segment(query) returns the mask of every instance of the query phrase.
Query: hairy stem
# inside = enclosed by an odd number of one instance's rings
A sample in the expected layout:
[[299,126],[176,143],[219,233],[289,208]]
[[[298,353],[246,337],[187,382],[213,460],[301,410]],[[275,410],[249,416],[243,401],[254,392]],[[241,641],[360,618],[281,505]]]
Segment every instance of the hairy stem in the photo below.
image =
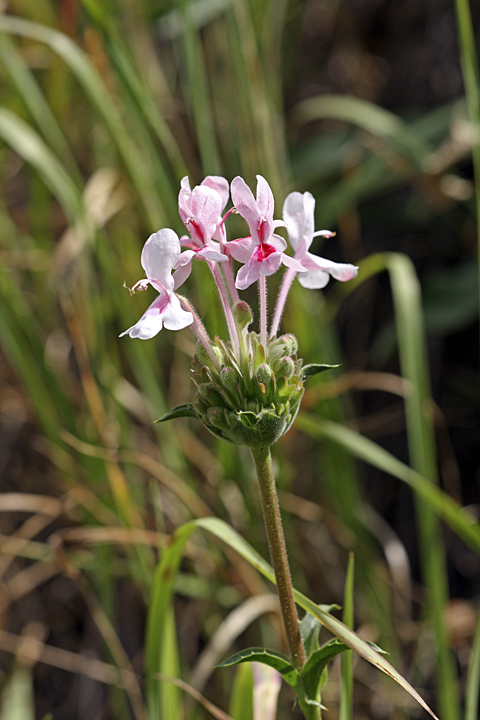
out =
[[218,289],[224,312],[230,339],[233,351],[238,361],[240,358],[240,351],[238,334],[231,307],[227,291],[222,274],[217,264],[213,262],[208,262],[209,266]]
[[266,529],[271,559],[275,574],[280,605],[288,644],[292,661],[298,672],[302,669],[306,661],[306,656],[300,633],[299,624],[294,597],[279,506],[272,466],[270,448],[252,449],[251,451],[255,462],[260,490],[263,515]]
[[267,347],[267,298],[266,277],[262,274],[259,279],[259,298],[260,320],[260,327],[261,343],[266,353]]
[[276,336],[285,305],[286,299],[292,283],[297,273],[292,268],[288,268],[284,276],[277,300],[273,319],[270,333],[270,337],[273,338]]

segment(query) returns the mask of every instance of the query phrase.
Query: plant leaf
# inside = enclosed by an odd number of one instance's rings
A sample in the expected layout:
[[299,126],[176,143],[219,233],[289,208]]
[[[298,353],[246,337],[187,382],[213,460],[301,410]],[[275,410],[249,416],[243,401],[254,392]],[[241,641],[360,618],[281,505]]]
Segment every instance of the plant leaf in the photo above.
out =
[[[301,637],[307,657],[308,658],[316,651],[319,649],[318,635],[322,625],[319,620],[309,613],[307,612],[299,624]],[[333,610],[341,610],[340,606],[333,604],[331,605],[319,605],[323,610],[330,613]]]
[[338,654],[348,649],[347,645],[335,637],[313,653],[308,659],[301,673],[305,692],[308,699],[316,701],[319,691],[323,685],[324,672],[328,663]]
[[309,377],[320,373],[333,368],[337,368],[341,366],[340,364],[328,365],[330,364],[320,364],[312,363],[314,364],[309,364],[303,367],[300,373],[300,378],[303,382]]
[[239,652],[222,662],[216,667],[227,667],[246,662],[259,662],[267,665],[275,669],[290,686],[295,690],[297,690],[300,677],[298,673],[288,658],[282,654],[275,651],[264,648],[258,648],[254,647]]
[[193,405],[187,403],[180,405],[168,412],[162,417],[155,421],[155,423],[158,423],[178,418],[183,418],[187,417],[192,418],[199,419],[199,415],[195,409]]

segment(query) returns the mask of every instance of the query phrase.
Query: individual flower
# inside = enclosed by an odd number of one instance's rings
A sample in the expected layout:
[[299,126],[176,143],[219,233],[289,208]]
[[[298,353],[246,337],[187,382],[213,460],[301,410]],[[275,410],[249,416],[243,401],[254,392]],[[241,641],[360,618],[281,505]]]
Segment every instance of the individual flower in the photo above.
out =
[[181,246],[187,248],[181,255],[177,265],[176,282],[183,283],[191,273],[191,262],[194,257],[216,262],[222,262],[228,260],[219,243],[223,238],[222,212],[228,200],[229,193],[227,180],[218,176],[209,176],[198,186],[191,190],[189,180],[186,175],[181,181],[181,187],[178,199],[179,214],[191,237],[182,236],[180,240]]
[[267,276],[276,272],[282,263],[298,272],[306,270],[301,263],[285,254],[286,244],[285,240],[274,233],[274,229],[285,223],[273,220],[274,206],[273,194],[266,180],[261,176],[257,174],[257,194],[255,199],[250,189],[242,178],[237,176],[231,183],[231,193],[233,202],[237,211],[246,221],[250,230],[250,236],[233,241],[228,244],[228,248],[234,258],[244,264],[237,274],[236,283],[237,288],[243,290],[259,279],[260,275]]
[[283,208],[283,217],[287,230],[291,246],[294,250],[294,256],[302,265],[306,271],[300,273],[298,277],[300,283],[303,287],[311,289],[319,289],[326,286],[331,276],[340,281],[347,281],[353,279],[357,274],[359,268],[351,264],[336,263],[308,252],[314,237],[318,236],[333,237],[334,233],[327,230],[314,231],[314,218],[315,200],[311,193],[292,192],[286,197]]
[[144,246],[141,256],[141,264],[147,276],[136,283],[131,292],[146,290],[149,284],[155,288],[159,295],[146,311],[137,323],[121,334],[120,337],[129,334],[131,338],[149,339],[154,337],[164,327],[170,330],[179,330],[192,324],[194,320],[192,313],[184,310],[174,291],[181,283],[175,281],[171,274],[180,257],[180,243],[178,237],[172,229],[162,229],[149,237]]

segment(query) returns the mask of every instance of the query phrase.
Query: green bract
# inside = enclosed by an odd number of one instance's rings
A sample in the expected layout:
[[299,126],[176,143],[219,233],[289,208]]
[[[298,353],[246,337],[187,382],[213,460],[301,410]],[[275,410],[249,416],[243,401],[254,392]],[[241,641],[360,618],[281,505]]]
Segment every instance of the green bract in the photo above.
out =
[[254,448],[271,446],[288,431],[298,411],[304,390],[301,376],[302,360],[296,357],[297,342],[293,335],[285,335],[268,342],[265,350],[257,334],[252,332],[247,335],[248,356],[240,365],[234,356],[229,345],[217,337],[211,346],[220,366],[219,371],[200,345],[192,363],[194,381],[197,387],[197,393],[193,405],[198,417],[212,433],[230,442]]
[[297,414],[304,391],[304,381],[311,376],[339,365],[313,364],[303,365],[303,360],[296,357],[298,345],[295,335],[289,334],[267,340],[266,350],[260,342],[260,334],[243,330],[241,362],[237,360],[229,344],[217,337],[210,344],[210,355],[199,342],[192,364],[193,379],[197,389],[193,404],[185,404],[175,408],[161,418],[157,422],[183,417],[197,418],[214,434],[229,442],[253,448],[266,448],[277,442],[290,428]]

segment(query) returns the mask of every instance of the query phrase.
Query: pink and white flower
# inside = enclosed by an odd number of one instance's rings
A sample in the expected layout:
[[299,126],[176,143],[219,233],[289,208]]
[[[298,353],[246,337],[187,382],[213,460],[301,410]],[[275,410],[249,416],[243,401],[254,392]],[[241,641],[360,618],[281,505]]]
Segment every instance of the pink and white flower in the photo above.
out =
[[283,208],[283,216],[291,245],[294,250],[294,257],[304,266],[304,271],[299,274],[298,279],[303,287],[311,289],[319,289],[326,286],[331,276],[340,281],[347,281],[352,279],[357,275],[358,267],[351,264],[337,263],[310,253],[309,249],[315,236],[333,237],[335,233],[327,230],[314,231],[314,218],[315,200],[311,193],[292,192],[286,197]]
[[217,176],[207,176],[200,185],[191,190],[189,180],[186,175],[182,180],[178,200],[179,214],[190,236],[181,236],[180,241],[181,245],[187,249],[181,254],[175,275],[179,282],[183,283],[191,273],[191,262],[194,257],[215,262],[223,262],[229,259],[223,252],[220,244],[224,237],[222,214],[224,208],[228,201],[229,191],[227,179]]
[[233,202],[237,211],[246,221],[250,230],[250,236],[229,242],[227,246],[231,254],[235,259],[244,264],[237,274],[235,286],[242,291],[248,287],[262,276],[268,276],[276,272],[282,263],[298,272],[306,271],[303,265],[297,260],[288,256],[284,252],[287,246],[285,240],[274,233],[275,228],[284,224],[282,220],[273,221],[274,205],[273,194],[266,180],[261,176],[257,174],[257,193],[255,199],[250,189],[242,178],[238,176],[231,182],[231,193]]
[[141,262],[146,274],[146,278],[142,279],[132,288],[131,292],[147,290],[149,284],[156,289],[159,295],[146,311],[137,323],[124,332],[120,336],[129,335],[133,338],[147,339],[154,338],[163,327],[170,330],[179,330],[191,325],[194,321],[193,315],[182,308],[180,301],[174,291],[181,283],[172,277],[172,271],[177,264],[180,257],[180,243],[178,237],[172,229],[162,229],[149,237],[144,246],[141,256]]

